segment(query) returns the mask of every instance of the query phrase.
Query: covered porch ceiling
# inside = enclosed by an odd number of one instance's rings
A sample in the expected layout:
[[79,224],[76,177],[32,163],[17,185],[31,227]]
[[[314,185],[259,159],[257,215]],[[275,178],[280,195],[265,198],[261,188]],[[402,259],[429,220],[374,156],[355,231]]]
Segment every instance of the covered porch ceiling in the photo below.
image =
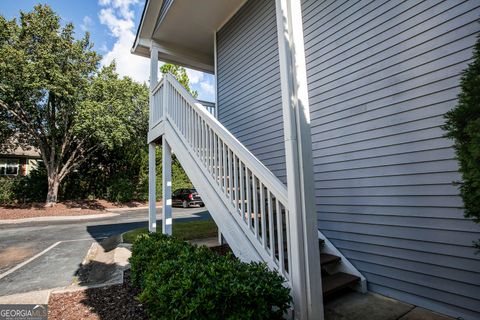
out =
[[159,60],[180,65],[205,72],[214,73],[214,33],[244,4],[245,0],[146,0],[145,6],[132,50],[133,54],[150,58],[150,48],[153,39],[159,51]]

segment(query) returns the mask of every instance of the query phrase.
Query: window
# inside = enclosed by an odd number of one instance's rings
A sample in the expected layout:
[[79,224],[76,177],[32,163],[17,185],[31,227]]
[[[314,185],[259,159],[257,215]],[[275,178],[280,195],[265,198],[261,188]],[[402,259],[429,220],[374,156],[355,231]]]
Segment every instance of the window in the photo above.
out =
[[19,171],[19,160],[17,159],[0,159],[0,175],[18,175]]

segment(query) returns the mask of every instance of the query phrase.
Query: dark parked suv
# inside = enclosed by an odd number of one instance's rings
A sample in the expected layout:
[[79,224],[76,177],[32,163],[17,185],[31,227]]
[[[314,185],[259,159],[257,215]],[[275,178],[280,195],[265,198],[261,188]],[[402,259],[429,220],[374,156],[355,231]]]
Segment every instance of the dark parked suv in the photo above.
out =
[[172,193],[172,205],[174,206],[176,205],[184,207],[182,208],[187,208],[193,205],[198,205],[202,207],[205,205],[195,189],[179,189]]

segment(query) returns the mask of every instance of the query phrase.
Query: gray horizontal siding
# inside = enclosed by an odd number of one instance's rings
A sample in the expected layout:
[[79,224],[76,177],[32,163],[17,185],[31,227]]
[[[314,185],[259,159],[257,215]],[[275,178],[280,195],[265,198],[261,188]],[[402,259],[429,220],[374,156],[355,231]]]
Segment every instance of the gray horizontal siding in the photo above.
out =
[[277,37],[275,10],[275,0],[249,0],[217,34],[217,61],[218,117],[221,123],[279,178],[286,184],[285,158],[279,69]]
[[460,179],[451,141],[443,138],[443,115],[455,105],[461,73],[471,60],[476,35],[479,31],[480,1],[363,1],[303,0],[302,4],[311,118],[317,211],[320,229],[367,278],[370,290],[445,313],[470,319],[480,319],[480,258],[471,247],[472,242],[480,237],[480,227],[463,217],[462,202],[452,181]]

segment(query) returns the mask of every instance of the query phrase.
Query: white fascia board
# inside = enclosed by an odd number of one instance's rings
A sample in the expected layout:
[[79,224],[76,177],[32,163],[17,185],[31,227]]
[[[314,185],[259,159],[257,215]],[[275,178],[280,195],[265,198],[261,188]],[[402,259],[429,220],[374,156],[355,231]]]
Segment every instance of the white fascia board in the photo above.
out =
[[[146,0],[139,26],[136,35],[135,40],[131,49],[131,53],[136,55],[145,56],[145,49],[142,43],[146,38],[148,42],[152,37],[156,21],[158,18],[159,12],[161,7],[163,3],[163,0]],[[147,53],[148,52],[147,58],[149,56],[149,45],[145,47],[148,47]]]

